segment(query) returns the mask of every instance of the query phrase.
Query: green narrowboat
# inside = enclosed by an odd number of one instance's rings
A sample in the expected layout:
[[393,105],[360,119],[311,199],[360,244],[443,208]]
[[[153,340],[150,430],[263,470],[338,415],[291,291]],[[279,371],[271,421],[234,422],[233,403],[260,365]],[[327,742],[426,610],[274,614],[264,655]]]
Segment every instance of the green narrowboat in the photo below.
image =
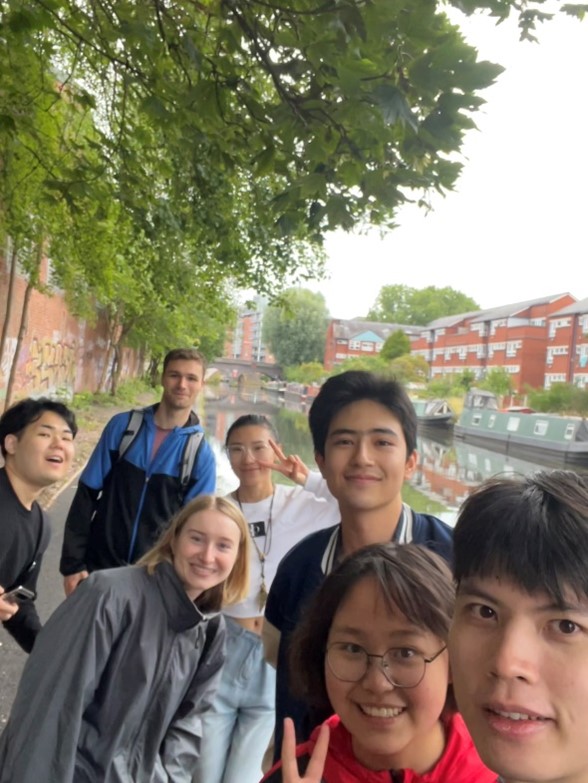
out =
[[454,437],[508,454],[534,457],[544,461],[545,456],[559,461],[581,464],[588,464],[588,423],[585,418],[532,412],[524,412],[520,410],[499,410],[496,395],[483,390],[471,389],[465,397],[463,410],[454,428]]

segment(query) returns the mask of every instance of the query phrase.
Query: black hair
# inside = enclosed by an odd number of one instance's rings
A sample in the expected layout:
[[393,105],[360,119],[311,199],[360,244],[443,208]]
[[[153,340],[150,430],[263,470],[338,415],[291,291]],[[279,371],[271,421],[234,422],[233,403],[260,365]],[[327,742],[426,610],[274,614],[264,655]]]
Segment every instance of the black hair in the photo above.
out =
[[277,442],[279,440],[277,432],[274,426],[266,416],[257,414],[245,414],[236,419],[230,426],[226,434],[225,441],[225,445],[228,445],[231,435],[237,430],[249,426],[260,426],[266,428],[270,433],[271,438]]
[[46,398],[42,397],[37,399],[26,398],[17,402],[7,409],[0,418],[0,450],[5,459],[7,455],[4,443],[7,436],[13,434],[18,438],[28,425],[40,418],[45,411],[50,411],[64,419],[71,431],[74,439],[78,430],[75,415],[65,404]]
[[324,382],[309,411],[309,424],[312,435],[315,452],[324,457],[325,445],[331,421],[344,407],[361,400],[371,400],[388,409],[399,421],[402,428],[406,444],[407,458],[415,451],[417,442],[417,422],[415,410],[402,384],[394,379],[384,378],[367,371],[351,370],[331,377]]
[[458,584],[470,577],[505,577],[530,594],[540,592],[546,594],[559,605],[565,605],[565,593],[571,589],[579,598],[588,598],[588,484],[582,476],[570,470],[541,470],[526,476],[493,478],[483,483],[465,501],[460,510],[454,533],[454,574]]
[[[442,558],[421,545],[389,543],[370,545],[362,548],[343,560],[324,581],[307,608],[300,624],[293,633],[290,649],[290,677],[293,692],[311,706],[321,717],[332,713],[325,682],[324,663],[329,633],[336,613],[345,598],[357,583],[366,578],[373,579],[391,612],[399,610],[414,624],[432,633],[443,641],[447,641],[450,624],[454,609],[455,591],[450,569]],[[447,709],[453,704],[452,695],[448,694]]]

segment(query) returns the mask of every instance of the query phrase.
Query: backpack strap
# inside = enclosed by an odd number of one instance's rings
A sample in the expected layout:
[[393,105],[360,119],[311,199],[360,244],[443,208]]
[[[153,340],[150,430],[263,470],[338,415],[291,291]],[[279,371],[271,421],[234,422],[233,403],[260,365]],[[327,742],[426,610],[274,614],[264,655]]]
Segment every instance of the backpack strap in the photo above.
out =
[[180,471],[180,480],[182,492],[186,491],[198,453],[202,445],[204,433],[200,431],[191,434],[186,440],[181,458]]
[[219,614],[209,620],[207,625],[205,641],[200,659],[202,661],[204,661],[209,651],[220,624],[220,614]]
[[128,424],[119,444],[117,461],[122,459],[123,456],[128,450],[136,438],[143,423],[144,417],[144,409],[133,409],[130,413]]

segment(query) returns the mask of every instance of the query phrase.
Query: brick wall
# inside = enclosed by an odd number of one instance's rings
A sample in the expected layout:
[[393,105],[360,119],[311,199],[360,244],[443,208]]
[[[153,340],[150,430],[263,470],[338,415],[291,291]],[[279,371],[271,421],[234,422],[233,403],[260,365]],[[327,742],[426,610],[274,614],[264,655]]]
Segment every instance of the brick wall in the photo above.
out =
[[[54,395],[59,394],[70,396],[75,392],[88,391],[97,391],[106,358],[107,334],[105,319],[99,319],[95,325],[74,317],[68,309],[63,293],[57,290],[50,295],[34,290],[31,297],[27,327],[17,362],[17,368],[12,396],[13,400],[28,396]],[[13,295],[12,311],[9,324],[8,337],[0,364],[0,402],[5,400],[7,383],[16,348],[26,284],[26,278],[17,274]],[[5,324],[8,290],[8,265],[0,255],[0,328]],[[126,348],[123,357],[123,369],[120,380],[138,375],[142,369],[136,352]],[[47,261],[43,261],[40,280],[47,281]]]

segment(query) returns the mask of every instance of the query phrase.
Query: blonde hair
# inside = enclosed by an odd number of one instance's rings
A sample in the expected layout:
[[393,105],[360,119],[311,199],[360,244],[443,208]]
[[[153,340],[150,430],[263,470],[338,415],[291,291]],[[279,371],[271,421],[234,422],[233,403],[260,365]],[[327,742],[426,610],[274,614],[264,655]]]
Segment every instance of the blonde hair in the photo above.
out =
[[241,511],[234,504],[222,497],[211,495],[201,495],[184,506],[172,519],[156,543],[135,565],[146,568],[149,574],[153,573],[157,565],[164,561],[173,564],[173,543],[177,538],[189,518],[202,511],[215,510],[230,518],[236,523],[240,533],[240,541],[236,561],[226,581],[202,593],[195,602],[198,608],[204,611],[219,611],[224,605],[235,603],[244,599],[249,591],[250,538],[246,521]]

